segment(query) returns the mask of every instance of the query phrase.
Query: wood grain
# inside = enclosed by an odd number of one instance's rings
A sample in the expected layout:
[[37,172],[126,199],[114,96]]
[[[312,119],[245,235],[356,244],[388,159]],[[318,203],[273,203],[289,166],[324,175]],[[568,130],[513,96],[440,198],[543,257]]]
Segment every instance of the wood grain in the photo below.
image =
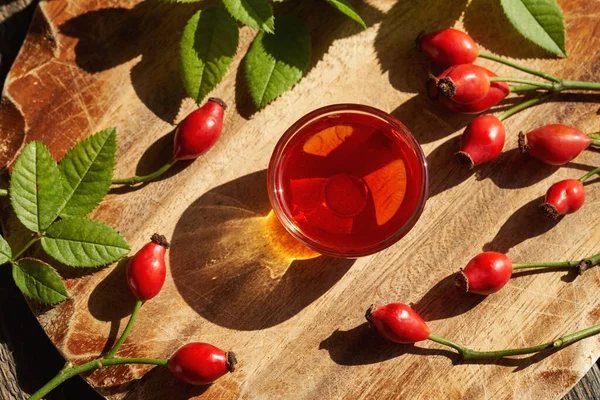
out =
[[[481,249],[505,251],[517,261],[577,258],[596,252],[600,232],[580,227],[594,226],[600,217],[592,204],[600,193],[590,184],[586,208],[554,225],[539,219],[536,208],[549,183],[565,177],[578,176],[600,162],[598,154],[590,151],[563,169],[550,168],[518,155],[511,140],[500,160],[468,175],[452,162],[458,135],[469,119],[448,114],[428,104],[421,92],[425,72],[432,67],[414,51],[412,41],[418,32],[450,25],[463,27],[487,49],[506,56],[542,55],[511,32],[498,7],[483,1],[454,2],[428,1],[416,6],[407,2],[377,1],[360,7],[370,27],[365,32],[322,8],[312,9],[315,57],[310,71],[300,85],[255,115],[234,68],[214,93],[232,104],[222,139],[213,150],[196,162],[181,166],[166,179],[132,190],[115,190],[92,216],[118,228],[136,249],[157,229],[172,239],[170,274],[162,296],[146,304],[122,355],[167,356],[186,341],[203,340],[237,352],[241,361],[239,370],[208,388],[191,388],[174,381],[166,371],[139,367],[106,369],[85,378],[108,398],[146,399],[203,397],[284,398],[350,398],[435,397],[443,392],[446,398],[559,398],[589,369],[600,353],[598,338],[591,338],[557,353],[489,363],[467,364],[431,343],[400,347],[381,341],[362,321],[364,310],[371,302],[408,301],[429,321],[433,332],[478,349],[530,345],[596,323],[600,318],[595,296],[600,280],[595,268],[576,280],[564,273],[519,276],[501,293],[483,300],[457,295],[448,276]],[[41,2],[29,35],[6,83],[0,117],[1,163],[10,163],[23,142],[42,139],[58,160],[75,141],[113,124],[119,129],[118,177],[148,171],[167,160],[173,125],[194,108],[180,88],[175,44],[184,22],[197,6],[172,6],[152,2],[70,1]],[[431,197],[420,222],[407,237],[387,251],[352,262],[325,258],[291,263],[272,251],[262,234],[268,207],[263,174],[275,142],[283,130],[304,113],[322,105],[350,101],[373,105],[394,114],[412,130],[428,156]],[[89,360],[111,344],[132,307],[121,264],[85,275],[63,268],[72,299],[53,309],[36,309],[41,325],[66,358],[76,363]],[[598,44],[600,2],[561,1],[567,20],[569,59],[527,59],[528,64],[571,79],[600,79],[593,73],[599,62],[593,50]],[[511,118],[506,125],[512,135],[549,121],[569,123],[588,131],[596,130],[597,96],[561,96],[561,102],[551,102]],[[253,32],[243,30],[237,66]],[[494,66],[502,75],[513,72]]]

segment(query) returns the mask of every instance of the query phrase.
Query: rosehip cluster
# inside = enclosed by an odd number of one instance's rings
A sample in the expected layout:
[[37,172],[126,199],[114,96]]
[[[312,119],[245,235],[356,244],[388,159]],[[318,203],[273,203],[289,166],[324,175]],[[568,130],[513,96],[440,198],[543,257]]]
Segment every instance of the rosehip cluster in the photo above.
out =
[[[476,114],[485,112],[505,99],[512,91],[505,81],[496,81],[497,74],[483,67],[472,64],[479,57],[486,57],[502,62],[499,58],[479,52],[476,43],[468,34],[452,28],[438,31],[420,35],[417,41],[417,48],[426,54],[431,60],[447,69],[437,76],[430,74],[426,85],[428,97],[434,102],[438,102],[451,111],[466,114]],[[584,133],[574,128],[558,124],[542,126],[526,135],[520,135],[520,146],[522,153],[526,152],[545,163],[553,165],[561,165],[570,161],[593,143],[592,139]],[[490,116],[478,117],[467,126],[461,138],[461,147],[456,156],[459,164],[469,169],[481,164],[492,161],[501,154],[505,141],[505,130],[501,121],[522,108],[513,107],[514,112],[507,111],[497,118]],[[531,70],[509,63],[511,66],[531,72]],[[542,100],[536,99],[532,104]],[[550,85],[545,88],[554,88]]]

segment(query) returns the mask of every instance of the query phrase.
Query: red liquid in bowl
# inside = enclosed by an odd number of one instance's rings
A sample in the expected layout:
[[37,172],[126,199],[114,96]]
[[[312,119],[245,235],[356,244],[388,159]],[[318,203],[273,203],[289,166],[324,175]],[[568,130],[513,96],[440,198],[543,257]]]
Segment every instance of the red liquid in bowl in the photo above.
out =
[[424,204],[426,181],[423,155],[412,137],[408,138],[406,132],[401,132],[380,117],[355,111],[341,112],[315,119],[300,128],[287,142],[282,150],[274,172],[274,192],[280,209],[299,232],[300,239],[319,252],[340,256],[356,256],[372,253],[388,246],[404,235],[416,221]]

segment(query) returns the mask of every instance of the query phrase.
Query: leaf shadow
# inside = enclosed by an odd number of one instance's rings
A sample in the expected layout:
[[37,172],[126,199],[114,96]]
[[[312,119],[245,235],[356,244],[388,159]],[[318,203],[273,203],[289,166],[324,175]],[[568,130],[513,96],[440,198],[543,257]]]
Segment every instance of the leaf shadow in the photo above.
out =
[[155,115],[171,124],[176,117],[183,99],[187,96],[181,83],[179,61],[179,41],[186,22],[198,9],[206,7],[209,3],[197,4],[167,4],[155,1],[142,1],[132,8],[113,7],[90,11],[72,18],[59,27],[60,33],[78,40],[74,48],[76,64],[85,71],[94,74],[114,68],[140,57],[139,61],[130,70],[131,83],[137,96]]
[[551,58],[556,59],[558,57],[538,46],[524,37],[515,29],[506,16],[501,6],[500,2],[484,0],[472,0],[465,12],[464,22],[465,30],[480,44],[494,53],[514,58]]

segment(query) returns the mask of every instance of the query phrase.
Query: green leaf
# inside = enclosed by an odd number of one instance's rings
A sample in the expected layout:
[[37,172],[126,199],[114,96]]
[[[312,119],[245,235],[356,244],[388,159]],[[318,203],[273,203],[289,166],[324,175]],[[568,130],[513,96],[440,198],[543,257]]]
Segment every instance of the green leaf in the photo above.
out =
[[505,13],[512,25],[526,38],[539,46],[552,53],[562,56],[566,56],[565,41],[565,31],[564,18],[561,9],[555,0],[500,0]]
[[10,188],[11,204],[19,220],[31,231],[42,232],[57,218],[62,201],[62,181],[60,172],[46,147],[41,142],[33,141],[24,148],[14,166],[11,177]]
[[49,227],[41,242],[44,249],[51,257],[64,264],[76,267],[95,267],[109,264],[129,253],[129,246],[126,240],[114,229],[98,221],[82,218],[73,218],[69,217],[58,221]]
[[225,7],[234,18],[240,22],[252,28],[257,29],[270,33],[274,33],[274,19],[272,7],[268,0],[222,0]]
[[365,29],[368,29],[365,23],[358,13],[354,9],[351,4],[349,0],[326,0],[326,2],[330,4],[340,12],[356,22],[360,25]]
[[45,304],[56,304],[65,300],[69,297],[65,286],[59,274],[49,265],[39,260],[31,258],[23,258],[13,265],[13,278],[17,286],[24,295]]
[[60,216],[84,216],[96,208],[106,195],[110,187],[113,173],[116,150],[116,131],[113,127],[97,133],[81,141],[69,151],[59,163],[59,168],[63,177],[63,201]]
[[308,66],[311,50],[311,43],[309,30],[301,20],[290,16],[277,17],[276,34],[267,34],[261,31],[255,38],[246,56],[245,65],[246,78],[252,98],[256,106],[261,109],[291,87],[302,78],[304,72]]
[[199,104],[214,87],[222,80],[230,65],[237,50],[238,38],[238,27],[234,20],[223,7],[214,6],[197,12],[188,22],[183,33],[180,45],[180,53],[183,84],[188,94]]
[[11,260],[12,258],[12,252],[10,246],[6,240],[5,241],[4,237],[0,236],[0,265],[4,264]]

